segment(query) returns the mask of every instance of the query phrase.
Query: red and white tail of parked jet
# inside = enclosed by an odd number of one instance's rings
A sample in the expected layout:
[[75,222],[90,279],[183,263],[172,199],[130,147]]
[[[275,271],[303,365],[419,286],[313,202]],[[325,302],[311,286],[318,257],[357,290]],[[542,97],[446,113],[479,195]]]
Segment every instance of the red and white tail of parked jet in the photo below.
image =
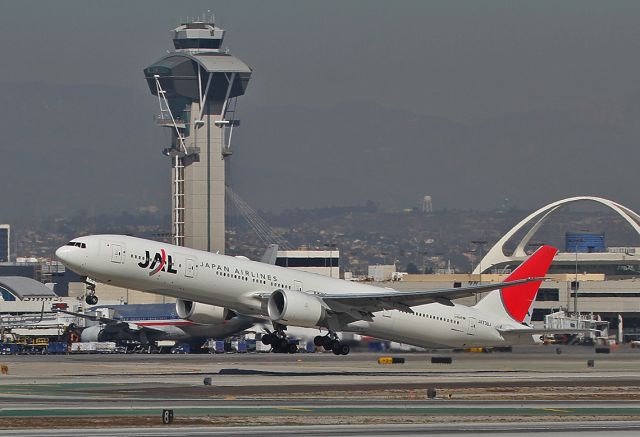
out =
[[[239,314],[263,318],[273,323],[274,331],[265,338],[276,348],[291,348],[286,339],[286,326],[321,327],[328,330],[327,336],[316,338],[316,343],[339,354],[347,354],[350,348],[338,340],[336,332],[353,332],[428,348],[448,347],[503,346],[534,341],[533,334],[540,332],[523,323],[533,304],[539,287],[557,251],[551,246],[542,246],[503,282],[440,290],[398,291],[322,276],[249,260],[243,257],[232,257],[121,235],[95,235],[76,238],[56,251],[56,256],[70,269],[95,281],[175,297],[182,317],[195,320],[225,308]],[[477,305],[470,307],[454,303],[452,299],[490,292]]]

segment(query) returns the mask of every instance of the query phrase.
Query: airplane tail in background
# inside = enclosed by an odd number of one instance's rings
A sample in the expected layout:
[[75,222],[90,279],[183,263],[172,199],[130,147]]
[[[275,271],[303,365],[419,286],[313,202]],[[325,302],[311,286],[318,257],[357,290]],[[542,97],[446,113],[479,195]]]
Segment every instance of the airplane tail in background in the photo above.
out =
[[[492,291],[477,304],[475,308],[483,311],[507,317],[521,323],[526,319],[530,319],[531,309],[542,281],[540,280],[506,288]],[[541,278],[545,276],[550,266],[552,261],[558,250],[551,246],[542,246],[510,274],[504,281],[507,282],[530,278]]]

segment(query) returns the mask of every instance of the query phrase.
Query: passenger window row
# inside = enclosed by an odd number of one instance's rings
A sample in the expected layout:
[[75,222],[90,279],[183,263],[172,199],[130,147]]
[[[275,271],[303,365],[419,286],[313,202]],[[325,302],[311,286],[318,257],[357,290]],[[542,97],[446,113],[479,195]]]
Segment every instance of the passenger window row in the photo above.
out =
[[[244,276],[223,272],[218,271],[215,273],[219,276],[227,277],[242,280],[248,282],[250,278]],[[291,286],[272,282],[270,284],[271,287],[278,287],[282,289],[291,289]],[[259,279],[251,278],[252,282],[255,283],[267,285],[267,281]]]
[[461,321],[446,318],[444,317],[438,317],[424,313],[420,313],[414,312],[413,314],[420,317],[428,318],[436,320],[443,321],[454,324],[459,325]]

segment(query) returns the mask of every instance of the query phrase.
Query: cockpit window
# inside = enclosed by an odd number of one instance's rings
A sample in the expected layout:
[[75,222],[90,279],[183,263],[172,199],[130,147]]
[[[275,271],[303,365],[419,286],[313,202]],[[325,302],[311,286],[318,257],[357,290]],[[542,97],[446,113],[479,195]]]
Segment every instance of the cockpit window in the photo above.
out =
[[69,246],[73,246],[82,248],[86,248],[86,243],[83,243],[71,241],[65,245]]

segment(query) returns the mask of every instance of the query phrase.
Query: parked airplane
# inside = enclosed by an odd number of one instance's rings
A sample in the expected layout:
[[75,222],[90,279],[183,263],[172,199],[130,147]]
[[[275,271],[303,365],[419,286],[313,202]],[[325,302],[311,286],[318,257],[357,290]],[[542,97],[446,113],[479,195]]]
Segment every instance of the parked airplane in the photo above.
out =
[[[523,324],[532,305],[542,280],[557,250],[549,246],[543,246],[509,276],[505,282],[450,289],[404,292],[336,279],[248,260],[244,257],[232,257],[123,235],[96,235],[76,238],[56,251],[56,255],[68,268],[92,280],[178,298],[178,314],[187,320],[224,320],[228,311],[265,318],[273,321],[274,331],[264,339],[277,347],[287,347],[286,325],[328,328],[328,335],[316,337],[315,342],[338,355],[349,353],[349,347],[337,338],[337,331],[353,332],[428,348],[447,347],[504,346],[523,342],[533,343],[533,335],[541,332]],[[452,299],[474,295],[483,292],[491,292],[476,305],[471,307],[452,303]],[[95,298],[95,286],[89,281],[88,298]]]
[[253,318],[227,312],[228,318],[221,320],[217,319],[211,320],[203,319],[200,323],[180,317],[176,308],[176,304],[167,304],[137,304],[96,306],[88,309],[87,313],[82,313],[63,310],[59,311],[96,322],[96,324],[87,327],[81,332],[80,340],[84,342],[95,341],[122,341],[131,340],[139,342],[143,347],[160,340],[173,340],[177,342],[189,343],[193,346],[201,346],[208,338],[221,339],[250,328],[257,320]]

